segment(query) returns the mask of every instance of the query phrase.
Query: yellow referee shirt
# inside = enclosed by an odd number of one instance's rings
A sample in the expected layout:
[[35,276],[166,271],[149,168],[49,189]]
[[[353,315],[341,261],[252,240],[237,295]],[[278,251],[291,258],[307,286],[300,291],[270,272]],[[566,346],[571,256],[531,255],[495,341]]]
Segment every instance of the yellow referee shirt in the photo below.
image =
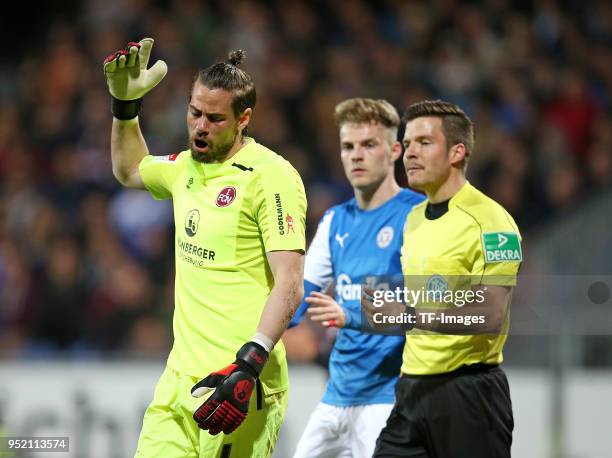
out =
[[[401,256],[402,268],[408,282],[417,275],[425,284],[448,285],[458,281],[457,276],[470,279],[471,284],[514,286],[522,256],[519,231],[513,219],[504,208],[467,182],[449,201],[447,213],[436,219],[428,220],[425,215],[426,201],[413,208],[407,219]],[[416,375],[446,373],[465,365],[477,363],[497,364],[503,361],[502,350],[509,326],[509,313],[499,335],[447,335],[419,330],[408,335],[404,349],[402,373]],[[455,304],[435,304],[439,307],[455,307]]]
[[[280,156],[249,138],[246,143],[233,157],[222,163],[203,164],[193,160],[189,150],[163,157],[147,156],[140,162],[140,172],[145,186],[156,199],[173,198],[175,226],[175,308],[173,322],[174,342],[167,365],[181,374],[202,377],[231,363],[237,350],[254,335],[264,307],[274,283],[265,252],[283,250],[304,250],[306,203],[304,187],[297,171]],[[288,389],[288,379],[284,345],[278,342],[260,378],[267,393]]]

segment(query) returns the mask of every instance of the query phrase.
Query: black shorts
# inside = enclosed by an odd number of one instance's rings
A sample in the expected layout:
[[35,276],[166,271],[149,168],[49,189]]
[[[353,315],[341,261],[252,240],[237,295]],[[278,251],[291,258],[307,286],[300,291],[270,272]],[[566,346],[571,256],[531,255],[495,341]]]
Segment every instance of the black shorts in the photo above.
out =
[[504,371],[497,366],[478,364],[473,366],[466,366],[447,374],[421,376],[401,376],[396,387],[396,402],[388,420],[377,441],[374,457],[383,458],[417,457],[424,458],[510,458],[513,424],[512,408],[508,383]]

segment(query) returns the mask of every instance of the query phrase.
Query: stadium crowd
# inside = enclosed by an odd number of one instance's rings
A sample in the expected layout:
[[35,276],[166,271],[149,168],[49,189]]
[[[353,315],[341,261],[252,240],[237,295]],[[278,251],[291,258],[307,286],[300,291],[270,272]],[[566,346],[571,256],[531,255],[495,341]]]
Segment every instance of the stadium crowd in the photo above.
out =
[[[74,357],[132,356],[158,358],[169,351],[173,302],[173,235],[171,203],[153,201],[147,193],[122,189],[112,176],[110,160],[110,104],[102,72],[103,57],[128,41],[151,35],[156,41],[152,62],[160,57],[169,64],[168,76],[143,104],[141,118],[152,154],[168,154],[185,149],[186,89],[196,72],[237,47],[248,52],[244,67],[255,78],[258,98],[251,135],[288,158],[303,176],[309,200],[308,219],[310,237],[325,208],[352,196],[340,162],[337,130],[332,117],[334,104],[343,99],[358,96],[387,98],[401,111],[412,102],[428,98],[442,98],[461,105],[477,124],[476,152],[470,160],[468,178],[512,213],[526,238],[541,225],[559,219],[612,183],[612,4],[606,2],[544,1],[520,10],[506,0],[466,3],[444,0],[429,2],[341,0],[324,1],[225,2],[126,0],[110,3],[90,0],[47,17],[36,38],[21,44],[22,52],[12,54],[5,47],[0,70],[0,357],[37,358],[55,355]],[[294,359],[312,357],[298,352]]]

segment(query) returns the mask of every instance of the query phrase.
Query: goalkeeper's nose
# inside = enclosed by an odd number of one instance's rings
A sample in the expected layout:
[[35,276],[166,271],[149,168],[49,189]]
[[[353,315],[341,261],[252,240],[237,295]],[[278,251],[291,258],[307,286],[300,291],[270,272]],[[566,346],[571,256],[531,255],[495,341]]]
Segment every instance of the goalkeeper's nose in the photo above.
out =
[[196,136],[202,138],[200,139],[204,140],[206,139],[201,137],[207,137],[210,132],[210,122],[207,118],[205,114],[201,114],[195,121],[195,132]]

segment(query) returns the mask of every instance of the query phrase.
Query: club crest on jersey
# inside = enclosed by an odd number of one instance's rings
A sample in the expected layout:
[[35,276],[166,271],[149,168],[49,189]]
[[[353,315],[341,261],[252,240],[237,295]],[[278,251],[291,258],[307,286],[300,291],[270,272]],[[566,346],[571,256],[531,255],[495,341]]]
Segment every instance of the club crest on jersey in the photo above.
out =
[[231,186],[227,186],[222,189],[219,193],[216,199],[216,205],[219,207],[225,207],[231,204],[234,200],[236,196],[236,189]]
[[193,209],[188,212],[185,221],[185,232],[189,237],[193,237],[197,232],[199,224],[200,217],[200,213],[197,209]]
[[378,232],[376,240],[379,248],[383,249],[389,246],[393,239],[394,235],[394,229],[390,226],[385,226]]

